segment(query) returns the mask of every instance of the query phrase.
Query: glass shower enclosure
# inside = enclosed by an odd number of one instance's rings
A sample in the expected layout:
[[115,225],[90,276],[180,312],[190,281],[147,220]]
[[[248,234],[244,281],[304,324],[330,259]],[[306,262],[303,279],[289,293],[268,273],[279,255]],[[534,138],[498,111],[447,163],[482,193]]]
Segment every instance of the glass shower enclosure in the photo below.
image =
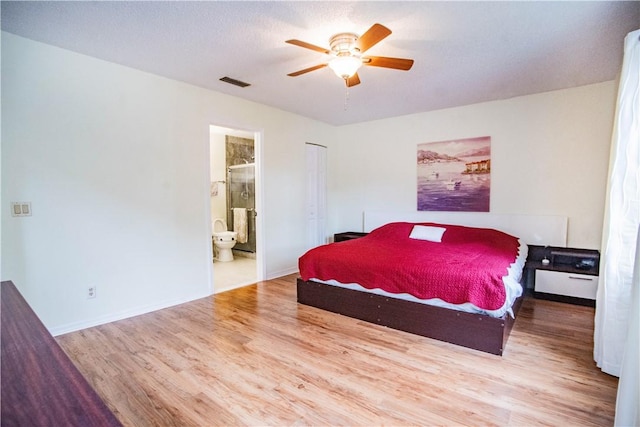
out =
[[227,223],[230,229],[236,230],[237,226],[244,227],[244,222],[239,217],[234,219],[234,210],[237,216],[242,215],[246,211],[246,242],[242,242],[241,233],[239,233],[237,242],[233,249],[255,254],[256,250],[256,222],[255,199],[255,162],[229,166],[227,173]]

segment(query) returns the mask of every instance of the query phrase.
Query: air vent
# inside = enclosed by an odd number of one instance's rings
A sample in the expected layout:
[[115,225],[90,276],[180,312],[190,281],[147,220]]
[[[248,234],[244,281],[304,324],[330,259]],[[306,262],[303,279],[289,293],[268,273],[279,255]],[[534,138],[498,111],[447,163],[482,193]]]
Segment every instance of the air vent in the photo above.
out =
[[250,86],[250,84],[245,82],[240,81],[226,76],[225,77],[218,79],[221,81],[244,88],[245,87]]

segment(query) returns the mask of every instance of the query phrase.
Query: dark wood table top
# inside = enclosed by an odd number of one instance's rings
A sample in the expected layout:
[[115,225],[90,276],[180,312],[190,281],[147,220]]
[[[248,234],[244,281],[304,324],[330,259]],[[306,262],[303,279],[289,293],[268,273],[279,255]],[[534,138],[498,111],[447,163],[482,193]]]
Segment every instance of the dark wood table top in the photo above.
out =
[[1,377],[1,426],[121,426],[121,424],[67,356],[26,302],[12,282],[1,282],[0,293]]

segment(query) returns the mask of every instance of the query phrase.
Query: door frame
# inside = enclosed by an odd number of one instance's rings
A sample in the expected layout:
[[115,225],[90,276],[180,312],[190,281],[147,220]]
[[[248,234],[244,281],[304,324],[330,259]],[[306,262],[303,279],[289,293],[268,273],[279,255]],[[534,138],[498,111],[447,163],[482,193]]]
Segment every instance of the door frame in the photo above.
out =
[[[328,149],[327,146],[315,143],[306,142],[305,147],[306,167],[307,171],[306,176],[306,192],[307,196],[305,212],[305,223],[307,230],[306,243],[307,249],[319,245],[327,243],[327,238],[326,234],[327,226],[327,166]],[[310,199],[311,195],[315,196],[314,204],[316,208],[315,214],[316,218],[314,231],[309,229],[309,222],[312,213]],[[323,160],[321,169],[316,167],[310,169],[309,160],[309,156],[312,151],[318,167],[318,155],[322,155]],[[313,178],[309,177],[312,169],[314,173]],[[310,184],[315,188],[310,192]],[[314,237],[312,243],[310,238],[312,234]]]
[[[212,236],[211,212],[210,193],[209,195],[211,166],[210,139],[211,133],[240,134],[245,135],[248,133],[253,134],[254,146],[255,178],[255,201],[256,223],[256,282],[264,281],[266,276],[266,269],[264,253],[264,188],[263,183],[264,179],[263,162],[263,130],[249,129],[239,126],[224,124],[210,124],[207,134],[207,141],[206,150],[207,154],[206,187],[207,191],[205,196],[206,200],[207,223],[208,235]],[[209,253],[208,272],[209,278],[212,288],[212,294],[216,294],[214,283],[213,250],[213,245],[209,243]]]

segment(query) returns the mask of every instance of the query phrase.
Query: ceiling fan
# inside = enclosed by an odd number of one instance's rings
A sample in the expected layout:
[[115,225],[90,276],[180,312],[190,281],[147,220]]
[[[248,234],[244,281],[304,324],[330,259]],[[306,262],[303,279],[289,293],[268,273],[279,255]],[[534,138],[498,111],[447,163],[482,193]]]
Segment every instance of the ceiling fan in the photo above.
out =
[[388,68],[407,71],[413,66],[413,59],[372,56],[362,56],[365,52],[391,34],[391,30],[380,24],[376,23],[360,37],[354,33],[339,33],[331,37],[329,41],[330,49],[323,48],[303,41],[292,39],[285,42],[326,54],[331,57],[328,62],[320,64],[288,74],[288,76],[294,77],[329,66],[340,78],[344,79],[347,87],[354,86],[361,83],[357,71],[362,65]]

